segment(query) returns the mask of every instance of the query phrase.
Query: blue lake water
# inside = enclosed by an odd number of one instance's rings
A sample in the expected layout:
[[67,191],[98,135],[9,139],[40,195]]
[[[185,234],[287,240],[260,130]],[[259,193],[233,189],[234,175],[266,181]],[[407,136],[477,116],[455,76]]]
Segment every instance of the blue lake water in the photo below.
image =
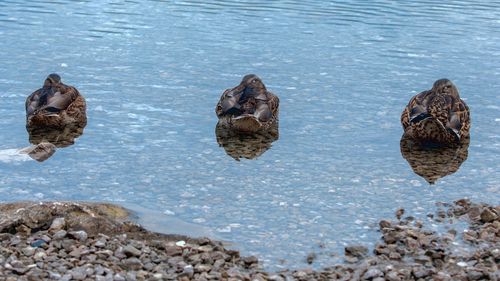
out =
[[[500,1],[341,1],[198,1],[39,1],[9,0],[0,2],[0,187],[1,201],[34,200],[78,200],[115,202],[135,210],[144,224],[153,230],[210,236],[226,241],[246,255],[254,254],[270,269],[306,267],[306,255],[316,251],[319,257],[311,266],[317,268],[329,265],[342,258],[343,246],[350,244],[373,245],[380,235],[376,230],[378,219],[391,218],[399,206],[421,219],[440,201],[448,202],[465,197],[489,203],[500,202]],[[472,111],[471,139],[466,158],[457,171],[438,180],[432,185],[414,172],[400,152],[400,114],[410,97],[431,87],[434,81],[444,76],[454,81]],[[235,87],[247,73],[258,73],[269,90],[281,97],[279,138],[256,158],[236,161],[217,143],[215,105],[224,89]],[[41,86],[46,75],[58,72],[65,83],[76,86],[87,100],[88,123],[83,134],[72,146],[58,149],[50,159],[40,163],[12,154],[15,150],[29,145],[25,124],[24,102],[28,95]]]

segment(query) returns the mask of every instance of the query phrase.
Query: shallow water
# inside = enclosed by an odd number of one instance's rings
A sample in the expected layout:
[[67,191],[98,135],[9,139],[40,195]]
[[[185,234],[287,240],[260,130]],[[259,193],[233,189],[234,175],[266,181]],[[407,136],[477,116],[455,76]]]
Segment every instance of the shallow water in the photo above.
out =
[[[437,201],[451,201],[463,197],[498,204],[500,196],[500,98],[500,1],[426,1],[411,3],[388,1],[345,1],[341,4],[322,1],[220,1],[209,4],[199,1],[38,1],[10,0],[0,2],[0,129],[1,201],[32,200],[88,200],[116,202],[137,211],[145,224],[155,230],[207,235],[227,241],[246,255],[256,254],[268,269],[305,267],[307,253],[318,252],[318,258],[312,266],[317,268],[329,265],[342,256],[344,245],[361,243],[370,246],[380,237],[376,226],[379,219],[393,217],[393,211],[402,206],[411,214],[423,218]],[[430,185],[413,171],[400,152],[400,113],[412,95],[431,87],[435,80],[444,77],[453,80],[472,111],[471,139],[466,159],[457,171]],[[246,73],[256,73],[281,100],[279,138],[256,158],[235,160],[216,142],[214,106],[223,90],[235,86]],[[25,122],[24,103],[26,96],[41,86],[46,75],[52,72],[61,74],[63,81],[77,87],[87,100],[89,121],[82,136],[72,146],[58,149],[50,159],[40,163],[15,154],[15,150],[29,145]]]

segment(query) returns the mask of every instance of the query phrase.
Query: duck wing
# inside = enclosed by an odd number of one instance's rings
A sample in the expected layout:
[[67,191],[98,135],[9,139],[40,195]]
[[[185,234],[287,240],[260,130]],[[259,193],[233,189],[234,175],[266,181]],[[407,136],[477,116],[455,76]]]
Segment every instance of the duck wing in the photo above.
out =
[[56,92],[47,97],[47,103],[44,107],[45,110],[49,112],[58,112],[67,109],[70,104],[79,96],[79,92],[74,87],[68,86],[64,86],[58,88]]
[[424,115],[428,112],[426,110],[426,106],[424,103],[426,95],[427,97],[430,93],[430,91],[424,91],[412,97],[407,105],[404,109],[401,115],[401,124],[405,130],[409,125],[410,127],[410,123],[418,121],[418,119],[423,120],[426,116]]
[[278,118],[279,108],[279,97],[270,92],[268,92],[268,105],[271,112],[272,116],[273,117],[277,119]]
[[241,93],[236,91],[233,90],[235,89],[228,89],[223,92],[215,110],[218,117],[220,117],[226,115],[239,115],[243,112],[239,103],[241,97]]
[[469,135],[470,125],[470,113],[469,108],[463,100],[459,99],[460,100],[454,102],[453,106],[451,107],[448,121],[445,126],[454,133],[458,139],[460,139]]
[[42,92],[42,89],[39,89],[37,90],[27,97],[25,104],[25,108],[26,110],[27,116],[32,115],[39,106],[40,97]]

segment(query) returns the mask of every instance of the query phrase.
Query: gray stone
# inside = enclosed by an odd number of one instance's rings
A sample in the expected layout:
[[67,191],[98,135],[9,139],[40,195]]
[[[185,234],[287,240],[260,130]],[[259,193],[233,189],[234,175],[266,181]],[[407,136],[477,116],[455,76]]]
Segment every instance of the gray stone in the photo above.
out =
[[363,276],[363,279],[368,280],[373,279],[378,277],[382,277],[384,275],[382,271],[376,268],[370,268],[372,269],[368,269]]
[[54,280],[58,280],[61,279],[62,275],[57,272],[49,271],[49,278]]
[[189,278],[193,277],[194,273],[194,269],[192,265],[186,265],[183,269],[182,274],[183,276],[187,276]]
[[129,271],[128,273],[127,271],[125,278],[126,276],[126,281],[136,281],[137,279],[137,273],[134,271]]
[[392,272],[388,272],[385,276],[385,278],[389,281],[401,281],[401,279],[398,275],[397,272],[391,271]]
[[53,220],[52,223],[49,228],[49,231],[56,232],[64,228],[65,226],[65,218],[63,217],[58,217]]
[[469,280],[478,280],[482,278],[483,277],[483,273],[479,271],[473,270],[467,272],[467,276]]
[[211,270],[212,268],[212,266],[205,264],[196,264],[194,268],[194,272],[196,273],[203,272],[207,272]]
[[69,272],[72,276],[74,280],[84,280],[87,276],[86,268],[84,267],[76,267],[69,271]]
[[211,252],[213,251],[213,247],[209,245],[205,245],[198,247],[198,251],[203,252]]
[[137,270],[135,271],[142,269],[143,265],[141,261],[138,258],[133,257],[123,260],[123,265],[129,270]]
[[80,231],[71,231],[67,234],[69,234],[74,238],[82,242],[86,241],[88,237],[88,236],[87,232],[83,230],[78,230]]
[[242,260],[245,264],[249,265],[258,263],[258,259],[254,256],[250,256],[242,258]]
[[64,274],[61,278],[60,281],[70,281],[72,279],[72,275],[68,273]]
[[285,281],[287,280],[283,277],[279,275],[275,274],[271,274],[268,278],[269,281]]
[[78,259],[81,257],[81,249],[79,248],[77,248],[73,250],[69,253],[69,255]]
[[58,240],[65,238],[67,234],[67,231],[66,231],[62,229],[58,231],[52,236],[53,239]]
[[136,248],[135,247],[131,245],[126,245],[128,246],[123,247],[123,253],[128,257],[134,256],[136,257],[141,255],[141,251]]
[[36,248],[29,246],[26,247],[22,249],[22,253],[26,256],[31,257],[35,252]]
[[349,246],[345,247],[345,255],[348,256],[358,257],[358,258],[366,256],[368,252],[368,248],[364,246],[358,245],[356,246]]
[[221,268],[225,263],[225,260],[223,259],[219,259],[215,261],[213,265],[214,268],[217,269]]
[[490,208],[486,208],[481,212],[480,216],[481,220],[488,223],[489,222],[491,222],[497,219],[498,215],[493,212],[495,211],[488,209]]
[[104,239],[97,239],[99,240],[95,241],[94,246],[100,248],[105,248],[106,246],[107,241]]
[[116,273],[114,276],[113,280],[116,281],[126,281],[126,279],[124,275],[120,273]]

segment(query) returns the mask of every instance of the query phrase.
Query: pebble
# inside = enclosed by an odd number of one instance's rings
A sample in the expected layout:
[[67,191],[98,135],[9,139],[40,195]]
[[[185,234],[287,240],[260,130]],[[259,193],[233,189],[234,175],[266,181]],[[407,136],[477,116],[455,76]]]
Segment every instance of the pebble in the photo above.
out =
[[498,216],[491,210],[488,208],[486,208],[481,212],[480,216],[481,220],[488,223],[491,222],[492,222],[498,218]]
[[131,257],[129,256],[134,256],[136,257],[141,255],[141,251],[134,247],[135,246],[129,245],[125,245],[127,246],[123,247],[123,252],[126,256]]
[[61,217],[59,218],[55,218],[52,222],[52,223],[49,228],[50,231],[55,232],[56,232],[64,228],[65,224],[65,218]]
[[85,232],[87,231],[80,230],[78,231],[70,231],[69,234],[76,239],[82,242],[85,242],[87,240],[88,236],[89,235]]
[[28,246],[22,249],[22,253],[26,256],[31,257],[35,252],[36,248],[31,246]]
[[142,268],[143,266],[143,265],[139,259],[134,257],[133,257],[123,260],[123,263],[125,267],[129,270],[138,270]]
[[67,234],[67,231],[63,230],[60,230],[58,231],[54,234],[52,238],[56,240],[59,240],[65,238]]
[[363,275],[363,279],[372,279],[383,276],[384,275],[383,272],[376,268],[371,268]]

